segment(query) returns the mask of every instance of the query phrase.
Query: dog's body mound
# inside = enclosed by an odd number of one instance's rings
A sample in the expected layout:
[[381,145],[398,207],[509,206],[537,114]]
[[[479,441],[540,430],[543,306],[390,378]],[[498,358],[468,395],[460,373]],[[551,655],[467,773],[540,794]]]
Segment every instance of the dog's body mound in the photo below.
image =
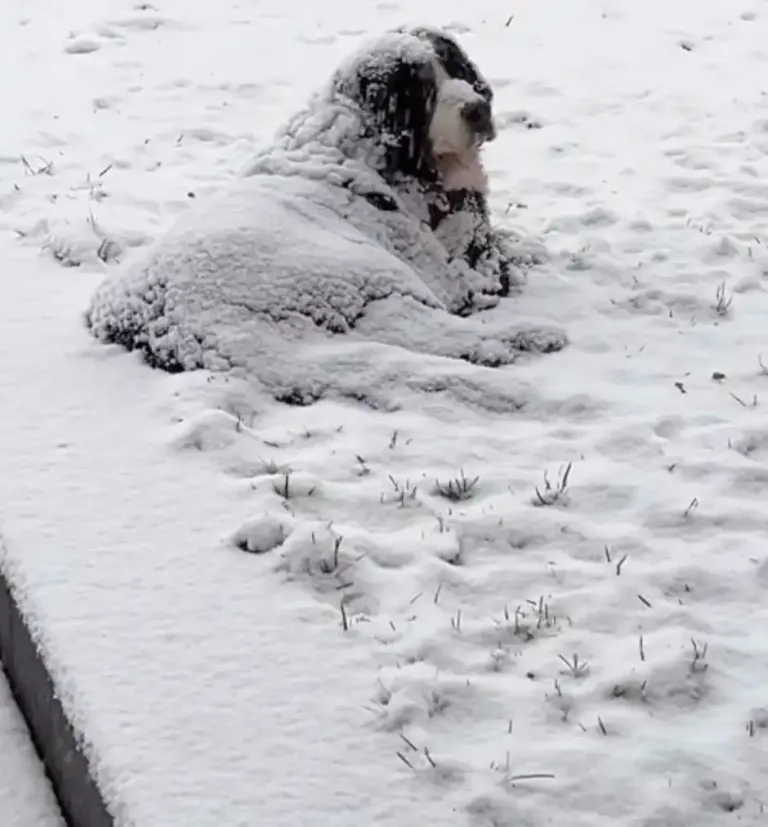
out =
[[338,71],[327,88],[288,124],[273,145],[256,157],[242,177],[193,207],[143,258],[106,279],[92,298],[86,321],[96,338],[142,352],[151,365],[170,371],[202,369],[243,371],[279,399],[304,405],[326,394],[348,396],[381,405],[384,390],[403,383],[415,390],[457,390],[466,396],[471,367],[439,368],[431,357],[450,357],[490,367],[510,363],[519,350],[557,351],[566,341],[559,328],[530,326],[497,330],[465,316],[496,302],[521,280],[513,242],[490,228],[482,185],[461,194],[445,188],[447,161],[434,158],[434,125],[471,110],[464,154],[476,159],[480,130],[491,128],[478,109],[486,86],[480,77],[442,79],[445,103],[441,111],[441,76],[446,74],[428,31],[392,33],[363,49]]

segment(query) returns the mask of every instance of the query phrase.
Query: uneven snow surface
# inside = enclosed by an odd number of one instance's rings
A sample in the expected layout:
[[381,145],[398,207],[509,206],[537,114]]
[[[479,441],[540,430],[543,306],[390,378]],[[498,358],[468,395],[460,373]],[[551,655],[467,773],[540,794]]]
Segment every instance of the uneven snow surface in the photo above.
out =
[[[572,0],[361,2],[156,0],[152,2],[7,0],[0,5],[2,60],[0,147],[0,525],[7,550],[0,563],[16,585],[72,721],[86,737],[94,774],[120,827],[242,826],[699,827],[765,824],[768,799],[768,265],[768,4],[755,0]],[[200,372],[173,376],[149,370],[136,356],[92,341],[80,318],[103,274],[161,235],[186,207],[238,171],[363,38],[413,19],[450,27],[495,86],[499,137],[486,151],[495,220],[548,247],[550,266],[530,272],[525,292],[492,311],[496,318],[547,317],[566,329],[572,344],[562,352],[474,375],[489,396],[530,387],[534,403],[511,412],[468,393],[462,402],[437,393],[389,413],[326,401],[305,409],[281,406],[241,381]]]

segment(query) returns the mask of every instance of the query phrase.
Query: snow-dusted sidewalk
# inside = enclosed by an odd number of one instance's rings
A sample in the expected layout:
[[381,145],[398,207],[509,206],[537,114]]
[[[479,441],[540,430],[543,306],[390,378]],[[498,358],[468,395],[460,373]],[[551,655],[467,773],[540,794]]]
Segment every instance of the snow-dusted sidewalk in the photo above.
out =
[[6,827],[64,827],[54,797],[41,765],[35,753],[23,720],[14,702],[4,675],[0,668],[0,822]]
[[[299,817],[306,825],[387,823],[404,810],[439,824],[453,822],[439,787],[402,783],[397,741],[391,733],[370,730],[371,714],[364,708],[377,684],[365,639],[342,634],[336,595],[320,601],[275,572],[275,559],[246,556],[227,540],[238,525],[263,509],[254,506],[255,451],[267,446],[237,423],[236,410],[246,419],[248,400],[241,388],[195,375],[179,378],[149,371],[131,357],[90,343],[77,317],[58,308],[74,308],[80,295],[56,273],[32,269],[35,260],[11,259],[17,278],[11,291],[5,280],[1,303],[13,307],[0,331],[0,347],[24,360],[23,382],[17,364],[0,369],[3,395],[14,400],[2,430],[5,574],[18,589],[21,606],[38,636],[72,722],[87,738],[92,771],[120,824],[214,824],[226,814],[227,823],[289,825]],[[234,447],[227,474],[204,460],[207,450]],[[24,451],[13,435],[24,433]]]
[[[25,78],[24,91],[3,85],[0,163],[0,530],[6,547],[0,565],[16,591],[116,824],[142,827],[430,825],[616,827],[763,824],[768,773],[768,512],[767,339],[768,100],[764,86],[768,15],[759,3],[540,0],[500,11],[497,3],[358,4],[162,2],[156,9],[118,1],[67,5],[38,0],[0,8],[10,75]],[[79,317],[106,266],[99,258],[114,241],[125,256],[163,231],[188,202],[228,177],[360,39],[416,15],[435,24],[452,23],[495,87],[501,136],[487,151],[496,217],[544,241],[553,259],[499,315],[554,313],[574,342],[563,352],[494,372],[488,382],[528,384],[530,404],[512,415],[494,415],[431,395],[388,414],[327,402],[305,409],[277,406],[242,382],[199,374],[172,376],[151,371],[129,354],[91,342]]]

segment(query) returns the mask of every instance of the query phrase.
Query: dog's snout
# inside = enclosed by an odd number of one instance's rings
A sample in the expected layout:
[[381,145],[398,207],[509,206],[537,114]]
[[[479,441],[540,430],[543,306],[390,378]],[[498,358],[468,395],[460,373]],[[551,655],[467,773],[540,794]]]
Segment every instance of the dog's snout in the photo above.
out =
[[480,99],[475,101],[465,103],[463,107],[463,116],[469,124],[480,129],[484,128],[490,123],[491,117],[491,112],[490,105],[484,100]]
[[490,138],[494,133],[491,107],[488,101],[484,99],[480,99],[463,104],[462,112],[463,116],[468,125],[476,132]]

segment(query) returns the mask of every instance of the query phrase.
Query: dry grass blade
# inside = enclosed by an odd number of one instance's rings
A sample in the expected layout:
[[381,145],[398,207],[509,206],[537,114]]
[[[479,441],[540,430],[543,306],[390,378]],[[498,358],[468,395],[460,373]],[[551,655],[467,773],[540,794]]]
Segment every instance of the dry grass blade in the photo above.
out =
[[464,475],[463,469],[460,469],[459,476],[446,482],[435,480],[435,492],[436,494],[454,502],[465,500],[471,498],[475,487],[479,479],[479,475],[469,479]]

